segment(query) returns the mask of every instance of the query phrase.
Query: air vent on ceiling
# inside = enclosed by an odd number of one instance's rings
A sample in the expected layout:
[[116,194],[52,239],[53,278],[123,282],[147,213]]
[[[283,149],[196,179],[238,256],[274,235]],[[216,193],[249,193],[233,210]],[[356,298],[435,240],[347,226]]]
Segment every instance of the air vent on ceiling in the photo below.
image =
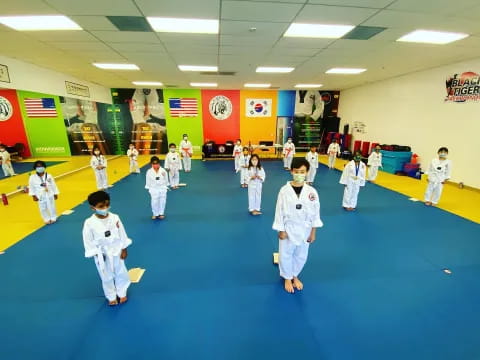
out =
[[381,32],[382,32],[387,28],[383,27],[361,26],[358,26],[341,38],[344,39],[363,40],[367,40]]
[[151,32],[153,31],[147,21],[144,17],[132,16],[107,16],[108,20],[116,27],[121,31],[128,31],[147,32]]
[[233,76],[237,73],[236,72],[226,71],[220,71],[218,72],[200,72],[200,75],[208,75],[225,76]]

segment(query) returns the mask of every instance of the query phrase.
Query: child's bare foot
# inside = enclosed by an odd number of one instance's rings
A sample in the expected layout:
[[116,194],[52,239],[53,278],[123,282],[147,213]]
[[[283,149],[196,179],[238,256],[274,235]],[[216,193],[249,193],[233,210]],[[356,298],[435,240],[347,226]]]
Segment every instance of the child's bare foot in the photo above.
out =
[[161,220],[162,220],[166,217],[163,215],[161,215],[157,217]]
[[119,303],[122,304],[126,302],[127,302],[128,299],[126,295],[125,297],[121,297],[119,300]]
[[151,219],[154,220],[158,217],[155,216],[152,216]]
[[294,288],[292,282],[292,280],[285,279],[284,282],[284,286],[285,290],[289,293],[294,293]]
[[427,201],[425,203],[426,206],[430,206],[433,204],[431,202]]
[[118,301],[116,299],[112,301],[109,301],[108,305],[110,306],[114,306],[118,305]]
[[293,286],[298,290],[302,290],[303,288],[303,283],[296,277],[294,277],[293,280]]

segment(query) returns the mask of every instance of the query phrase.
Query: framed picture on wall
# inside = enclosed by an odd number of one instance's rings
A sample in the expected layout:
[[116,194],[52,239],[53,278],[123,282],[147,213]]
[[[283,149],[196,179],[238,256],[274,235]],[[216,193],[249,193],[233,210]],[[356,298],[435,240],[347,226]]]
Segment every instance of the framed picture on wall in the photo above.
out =
[[10,83],[10,79],[8,70],[8,66],[0,64],[0,81]]

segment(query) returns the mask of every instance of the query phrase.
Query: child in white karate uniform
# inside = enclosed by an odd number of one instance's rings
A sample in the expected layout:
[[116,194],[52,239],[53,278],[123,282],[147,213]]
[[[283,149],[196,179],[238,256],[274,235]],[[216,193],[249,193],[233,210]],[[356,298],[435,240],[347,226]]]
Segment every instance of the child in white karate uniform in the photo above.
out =
[[127,151],[127,155],[129,159],[129,169],[130,173],[140,173],[140,170],[138,164],[138,157],[139,153],[137,149],[135,148],[134,144],[130,144],[128,149]]
[[377,144],[374,151],[369,155],[367,166],[368,164],[368,179],[371,183],[375,181],[378,174],[378,171],[379,167],[382,167],[382,155],[380,151],[381,147]]
[[183,139],[180,143],[180,153],[182,157],[183,161],[183,167],[185,172],[190,172],[191,170],[191,158],[193,155],[193,148],[192,144],[188,139],[188,135],[184,133],[183,138]]
[[168,176],[165,169],[161,168],[159,159],[157,156],[153,156],[150,161],[152,168],[149,169],[146,174],[146,183],[145,188],[149,191],[151,198],[152,220],[165,218],[165,209],[167,197],[167,193],[169,184]]
[[176,151],[176,145],[172,143],[169,146],[169,152],[166,156],[164,164],[164,168],[168,171],[169,177],[169,181],[172,189],[178,189],[180,172],[178,171],[182,170],[182,165],[179,154]]
[[284,144],[283,149],[284,165],[284,169],[290,171],[291,164],[295,153],[295,144],[294,146],[293,141],[292,137],[288,137],[287,142]]
[[103,191],[98,191],[88,195],[88,202],[91,208],[95,212],[92,216],[85,220],[83,228],[83,240],[85,251],[85,257],[89,258],[93,257],[101,280],[104,293],[110,307],[127,301],[127,290],[130,284],[129,276],[125,264],[124,260],[127,256],[127,247],[133,242],[128,237],[119,216],[113,213],[109,212],[110,206],[110,198],[109,194]]
[[310,148],[310,152],[307,153],[305,157],[308,162],[309,162],[310,166],[310,168],[308,172],[306,181],[308,185],[313,185],[315,178],[319,162],[318,161],[318,154],[316,151],[316,146],[312,145]]
[[249,165],[247,170],[249,182],[248,183],[248,189],[249,211],[252,215],[261,215],[261,200],[263,183],[266,177],[265,172],[260,163],[260,159],[258,155],[253,154],[249,161]]
[[235,172],[238,172],[238,170],[240,166],[240,155],[241,157],[243,147],[242,147],[241,143],[241,139],[237,139],[236,143],[233,150],[234,162],[235,168]]
[[236,172],[240,172],[240,183],[242,188],[248,187],[248,180],[249,182],[248,173],[248,167],[250,159],[250,156],[249,151],[247,147],[243,147],[243,152],[240,156],[239,164],[239,168]]
[[3,172],[5,177],[12,176],[16,175],[12,166],[10,154],[9,154],[4,145],[0,145],[0,164],[2,167]]
[[450,179],[451,173],[452,165],[451,161],[447,159],[448,153],[448,149],[445,147],[441,147],[438,151],[438,158],[433,159],[430,164],[427,175],[428,175],[428,184],[425,195],[425,205],[429,206],[433,205],[437,205],[440,199],[445,182]]
[[337,155],[337,154],[340,155],[340,147],[338,143],[336,138],[333,138],[327,150],[327,153],[329,157],[328,164],[329,169],[331,169],[335,168],[335,163]]
[[340,184],[345,185],[342,206],[348,211],[352,211],[356,209],[358,196],[360,188],[361,187],[365,186],[366,172],[366,165],[361,161],[362,157],[360,152],[357,151],[355,154],[354,159],[349,162],[345,167],[342,173],[340,180]]
[[102,190],[107,190],[109,186],[108,183],[106,167],[107,169],[107,159],[101,153],[99,147],[93,147],[93,153],[91,159],[90,164],[95,174],[96,179],[97,189]]
[[29,182],[29,194],[35,202],[38,202],[39,209],[43,220],[46,224],[51,224],[57,221],[57,216],[55,202],[58,198],[59,191],[56,185],[54,178],[46,172],[46,162],[39,160],[34,163],[35,174],[30,175]]
[[303,283],[299,280],[299,275],[307,261],[309,245],[315,241],[316,237],[316,228],[323,226],[320,216],[320,204],[317,191],[312,187],[304,182],[310,166],[307,160],[302,158],[294,158],[292,164],[292,168],[291,173],[293,177],[293,181],[289,182],[280,189],[277,200],[273,229],[278,231],[279,245],[279,265],[280,275],[284,280],[284,287],[287,292],[294,293],[294,289],[303,290]]

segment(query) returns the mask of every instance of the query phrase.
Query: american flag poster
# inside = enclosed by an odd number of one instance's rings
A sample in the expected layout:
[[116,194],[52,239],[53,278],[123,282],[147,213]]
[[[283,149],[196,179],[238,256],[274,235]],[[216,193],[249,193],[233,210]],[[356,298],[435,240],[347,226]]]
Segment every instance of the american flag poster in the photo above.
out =
[[198,117],[198,100],[195,98],[170,98],[169,101],[170,117]]
[[54,99],[52,98],[25,98],[24,101],[26,112],[28,117],[57,117],[57,112]]
[[246,117],[272,117],[272,99],[246,99]]

